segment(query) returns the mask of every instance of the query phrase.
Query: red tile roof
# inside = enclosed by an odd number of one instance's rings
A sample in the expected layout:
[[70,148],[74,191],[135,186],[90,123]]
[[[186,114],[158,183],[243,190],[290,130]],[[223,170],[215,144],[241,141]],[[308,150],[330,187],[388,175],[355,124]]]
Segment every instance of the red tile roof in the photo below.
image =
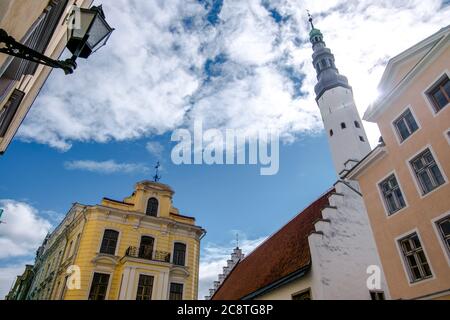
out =
[[334,190],[331,190],[316,200],[278,231],[258,247],[249,255],[237,265],[212,297],[213,300],[238,300],[281,279],[286,277],[299,270],[310,265],[310,250],[308,242],[308,236],[314,229],[314,224],[317,220],[322,218],[321,211],[325,206],[329,205],[328,198]]

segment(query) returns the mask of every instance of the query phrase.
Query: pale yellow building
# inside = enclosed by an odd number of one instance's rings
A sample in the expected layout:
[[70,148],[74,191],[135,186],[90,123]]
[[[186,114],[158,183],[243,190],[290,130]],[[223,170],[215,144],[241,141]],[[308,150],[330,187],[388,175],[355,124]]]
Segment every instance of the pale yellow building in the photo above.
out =
[[450,25],[393,58],[388,64],[380,84],[380,97],[365,113],[364,119],[378,124],[383,138],[379,146],[375,149],[348,174],[347,178],[358,180],[361,188],[392,299],[450,299],[450,87]]
[[121,201],[104,198],[100,205],[88,205],[74,204],[64,220],[44,242],[43,246],[39,249],[35,267],[35,278],[28,295],[28,299],[79,300],[165,300],[170,299],[196,300],[198,294],[200,241],[206,231],[195,224],[195,218],[181,215],[171,202],[174,192],[168,185],[155,182],[144,181],[136,184],[133,194]]
[[[4,29],[7,33],[21,43],[34,50],[54,59],[59,58],[67,43],[67,18],[73,5],[84,8],[89,7],[93,1],[89,0],[0,0],[0,29]],[[49,75],[52,69],[26,60],[0,53],[0,155],[4,153],[11,142],[18,129]]]

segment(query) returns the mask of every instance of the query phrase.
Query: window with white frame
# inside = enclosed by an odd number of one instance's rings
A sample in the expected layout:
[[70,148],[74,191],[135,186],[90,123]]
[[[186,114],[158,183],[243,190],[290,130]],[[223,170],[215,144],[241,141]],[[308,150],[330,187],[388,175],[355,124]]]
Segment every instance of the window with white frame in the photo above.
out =
[[114,230],[106,229],[103,236],[102,243],[100,249],[100,253],[114,255],[116,250],[118,240],[119,232],[118,232]]
[[415,282],[423,280],[432,277],[432,272],[427,260],[419,238],[416,232],[398,241],[406,264],[408,269],[411,282]]
[[435,85],[433,85],[431,89],[427,91],[427,95],[433,106],[435,112],[438,112],[447,106],[450,102],[450,82],[449,78],[446,74],[440,78]]
[[396,129],[401,141],[403,142],[405,140],[416,131],[418,130],[418,126],[416,121],[410,109],[408,109],[398,118],[394,121],[394,125]]
[[445,183],[444,178],[430,150],[431,149],[427,149],[410,161],[410,162],[421,188],[424,195],[432,191],[441,185]]
[[449,256],[450,256],[450,215],[449,215],[444,218],[436,222],[436,225],[438,229],[439,233]]
[[385,300],[385,295],[383,291],[370,291],[371,300]]
[[109,274],[99,273],[94,273],[89,296],[89,300],[105,300],[106,298],[107,290],[109,282],[110,275]]
[[144,275],[141,274],[139,277],[137,293],[136,298],[136,300],[151,300],[152,298],[153,285],[154,281],[154,276]]
[[406,206],[406,204],[401,190],[394,173],[380,183],[379,185],[386,207],[390,216]]

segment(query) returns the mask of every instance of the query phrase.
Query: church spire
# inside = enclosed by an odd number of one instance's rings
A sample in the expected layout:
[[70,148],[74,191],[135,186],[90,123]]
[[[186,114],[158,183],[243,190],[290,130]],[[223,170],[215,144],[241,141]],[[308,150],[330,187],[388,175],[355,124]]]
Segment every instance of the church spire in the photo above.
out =
[[346,77],[340,74],[335,64],[335,58],[330,49],[326,47],[322,32],[314,25],[312,17],[308,12],[309,21],[311,28],[309,35],[313,51],[313,63],[317,76],[317,83],[315,87],[316,101],[320,110],[325,129],[327,133],[333,160],[337,175],[342,177],[347,172],[370,151],[370,146],[354,101],[352,89]]
[[313,65],[316,70],[318,82],[315,88],[316,96],[316,100],[320,99],[324,92],[335,87],[341,86],[351,90],[351,88],[346,77],[340,74],[335,64],[335,58],[330,49],[326,47],[326,46],[322,32],[314,26],[312,17],[308,11],[309,21],[311,25],[311,30],[309,34],[313,49]]

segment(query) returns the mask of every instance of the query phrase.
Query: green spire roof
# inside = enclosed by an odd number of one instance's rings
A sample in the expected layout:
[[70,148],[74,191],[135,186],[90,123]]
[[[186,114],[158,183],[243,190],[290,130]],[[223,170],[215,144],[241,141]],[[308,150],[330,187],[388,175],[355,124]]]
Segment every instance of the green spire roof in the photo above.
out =
[[313,28],[310,32],[310,38],[311,38],[315,36],[322,36],[323,38],[323,35],[319,29]]

